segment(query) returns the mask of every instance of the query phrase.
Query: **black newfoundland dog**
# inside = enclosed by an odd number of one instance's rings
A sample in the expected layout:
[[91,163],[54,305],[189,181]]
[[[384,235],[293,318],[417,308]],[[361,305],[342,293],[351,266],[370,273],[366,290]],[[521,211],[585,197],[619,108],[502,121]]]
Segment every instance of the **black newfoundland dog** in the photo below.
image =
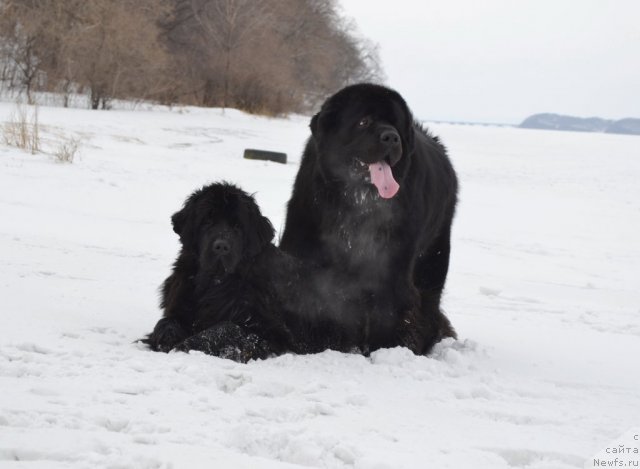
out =
[[267,276],[258,271],[255,261],[258,256],[264,258],[277,249],[271,243],[275,233],[271,224],[260,212],[253,198],[235,186],[225,183],[217,183],[205,187],[193,193],[186,201],[182,209],[172,216],[173,229],[179,236],[182,245],[171,274],[165,281],[161,290],[161,305],[163,316],[154,329],[143,341],[156,351],[199,349],[214,355],[224,356],[241,361],[268,355],[276,345],[284,347],[288,341],[276,308],[269,305],[270,293],[259,281]]
[[427,353],[436,342],[445,337],[455,337],[455,331],[439,307],[449,265],[451,226],[457,198],[457,179],[443,144],[414,121],[407,104],[397,92],[378,85],[360,84],[345,88],[328,99],[310,122],[312,134],[307,143],[288,206],[286,224],[280,244],[282,250],[300,259],[305,259],[346,279],[352,303],[358,306],[349,311],[349,334],[364,353],[381,347],[406,346],[418,354]]
[[161,292],[163,315],[152,332],[143,341],[154,351],[195,350],[242,362],[284,352],[311,353],[329,348],[345,351],[358,351],[356,337],[351,335],[355,329],[348,311],[355,309],[358,298],[351,295],[357,289],[337,272],[313,266],[281,251],[273,245],[274,231],[268,219],[263,216],[253,198],[236,186],[225,183],[215,183],[194,192],[186,201],[182,209],[172,216],[173,229],[180,236],[181,248],[170,275],[164,282]]

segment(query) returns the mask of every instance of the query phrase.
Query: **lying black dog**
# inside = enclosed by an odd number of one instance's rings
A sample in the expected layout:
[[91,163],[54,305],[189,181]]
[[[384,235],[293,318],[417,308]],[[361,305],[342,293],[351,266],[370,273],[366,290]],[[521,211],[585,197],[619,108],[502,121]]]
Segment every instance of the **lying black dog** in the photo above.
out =
[[268,219],[262,215],[254,199],[236,186],[225,183],[215,183],[194,192],[186,201],[183,208],[172,216],[173,229],[179,235],[182,246],[170,276],[164,282],[161,294],[163,317],[143,341],[156,351],[195,350],[243,362],[285,352],[310,353],[330,348],[346,352],[358,347],[358,338],[349,334],[357,330],[348,311],[355,309],[352,284],[332,272],[316,268],[282,252],[272,244],[274,230]]
[[173,230],[179,235],[182,246],[171,273],[162,286],[161,299],[163,317],[144,341],[154,350],[167,352],[177,347],[182,349],[198,348],[194,334],[201,333],[215,325],[216,330],[209,331],[212,336],[210,341],[202,341],[201,347],[210,347],[205,352],[244,361],[285,350],[289,341],[277,305],[271,305],[272,299],[268,287],[260,281],[261,275],[255,271],[255,257],[277,250],[271,243],[275,233],[271,224],[260,212],[253,198],[235,186],[223,182],[207,186],[193,193],[186,201],[183,208],[172,216]]

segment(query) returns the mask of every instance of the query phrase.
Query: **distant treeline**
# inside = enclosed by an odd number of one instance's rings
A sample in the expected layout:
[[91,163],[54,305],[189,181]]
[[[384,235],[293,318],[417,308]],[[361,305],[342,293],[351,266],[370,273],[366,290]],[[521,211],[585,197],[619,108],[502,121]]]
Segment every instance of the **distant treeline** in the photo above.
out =
[[353,26],[340,17],[334,0],[0,0],[0,87],[24,92],[31,103],[35,91],[56,92],[68,97],[75,93],[89,94],[92,109],[107,108],[111,99],[150,100],[168,104],[232,107],[263,114],[302,112],[313,107],[328,94],[352,82],[381,80],[381,73],[376,48],[366,40],[355,35]]
[[628,118],[617,120],[610,120],[597,117],[585,118],[547,113],[533,115],[525,119],[520,125],[521,128],[590,132],[598,132],[635,135],[640,135],[640,119],[634,118]]

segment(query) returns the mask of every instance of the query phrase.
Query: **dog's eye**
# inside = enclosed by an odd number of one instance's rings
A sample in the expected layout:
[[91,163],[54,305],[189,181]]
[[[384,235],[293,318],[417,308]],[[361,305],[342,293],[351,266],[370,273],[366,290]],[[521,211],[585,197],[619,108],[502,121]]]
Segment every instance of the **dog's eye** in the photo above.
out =
[[368,127],[371,123],[371,119],[368,117],[364,117],[359,121],[358,126],[360,128],[364,128]]

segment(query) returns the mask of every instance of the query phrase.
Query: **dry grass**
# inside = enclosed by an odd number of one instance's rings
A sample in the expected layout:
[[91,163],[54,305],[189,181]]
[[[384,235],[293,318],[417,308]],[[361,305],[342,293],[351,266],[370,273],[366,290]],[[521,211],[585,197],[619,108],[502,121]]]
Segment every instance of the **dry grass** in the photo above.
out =
[[48,142],[46,147],[51,148],[55,146],[54,150],[43,150],[41,134],[42,130],[38,116],[38,106],[26,106],[18,102],[16,108],[8,121],[2,124],[0,128],[0,137],[5,144],[28,151],[32,154],[41,153],[49,154],[54,157],[56,162],[63,163],[72,163],[79,154],[82,141],[79,137],[68,136],[61,133],[56,137],[44,140]]
[[16,110],[9,120],[2,125],[2,138],[7,145],[12,146],[28,151],[34,155],[41,150],[40,130],[38,118],[38,107],[34,106],[32,112],[29,112],[29,107],[18,104]]
[[65,137],[53,154],[57,162],[62,163],[72,163],[77,156],[78,156],[81,144],[81,139],[73,137]]

